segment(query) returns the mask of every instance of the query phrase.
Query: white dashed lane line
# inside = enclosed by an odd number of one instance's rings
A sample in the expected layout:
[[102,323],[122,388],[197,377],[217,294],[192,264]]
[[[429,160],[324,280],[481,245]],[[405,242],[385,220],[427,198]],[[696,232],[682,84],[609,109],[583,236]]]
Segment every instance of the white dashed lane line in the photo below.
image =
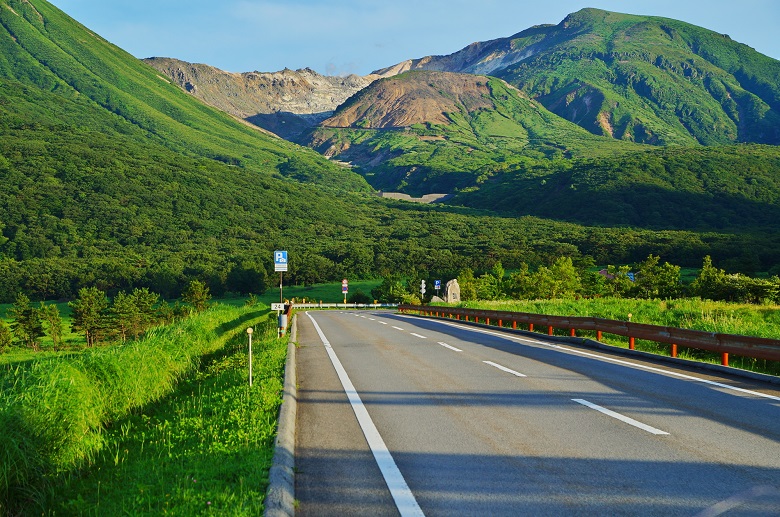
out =
[[423,339],[428,339],[426,338],[428,337],[424,336],[414,333],[409,333],[413,336]]
[[659,435],[668,435],[669,433],[660,430],[626,416],[597,405],[582,399],[571,399],[575,402],[595,410],[633,426],[646,431],[652,434]]
[[515,371],[506,367],[490,361],[483,361],[483,363],[487,364],[494,367],[498,369],[519,377],[525,377],[527,376],[523,374]]
[[454,351],[457,352],[462,352],[462,350],[443,342],[438,342],[438,344],[444,347]]
[[402,331],[405,329],[396,326],[392,326],[392,328],[400,331]]

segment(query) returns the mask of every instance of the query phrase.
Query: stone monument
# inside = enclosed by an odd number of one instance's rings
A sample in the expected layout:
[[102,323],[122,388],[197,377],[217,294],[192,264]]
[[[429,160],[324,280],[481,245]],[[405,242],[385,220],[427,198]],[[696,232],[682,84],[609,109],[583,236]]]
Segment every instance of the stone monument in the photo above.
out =
[[444,293],[444,301],[447,303],[458,303],[461,301],[460,292],[460,287],[458,283],[457,279],[452,279],[446,283]]

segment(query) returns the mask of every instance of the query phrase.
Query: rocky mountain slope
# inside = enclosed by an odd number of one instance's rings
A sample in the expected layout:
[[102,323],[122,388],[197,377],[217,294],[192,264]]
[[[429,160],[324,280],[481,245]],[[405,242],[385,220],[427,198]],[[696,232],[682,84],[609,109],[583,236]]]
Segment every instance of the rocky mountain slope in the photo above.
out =
[[385,75],[411,70],[432,70],[495,75],[508,81],[555,113],[599,135],[657,145],[723,144],[733,142],[780,144],[780,62],[764,55],[723,35],[679,21],[657,17],[627,15],[594,9],[585,9],[567,16],[560,24],[535,26],[508,38],[472,44],[453,54],[411,60],[375,72]]
[[330,116],[338,105],[355,93],[370,84],[377,76],[323,76],[310,69],[292,70],[287,69],[274,73],[259,72],[231,73],[203,64],[195,64],[168,58],[149,58],[144,61],[158,70],[182,88],[204,102],[274,133],[288,140],[294,140],[304,131]]
[[413,71],[376,81],[341,105],[333,116],[323,121],[304,142],[327,156],[359,165],[375,189],[398,190],[411,194],[450,193],[457,189],[471,189],[496,174],[520,168],[529,163],[587,156],[597,157],[636,150],[642,146],[594,135],[548,111],[540,104],[500,79],[477,75],[427,71]]

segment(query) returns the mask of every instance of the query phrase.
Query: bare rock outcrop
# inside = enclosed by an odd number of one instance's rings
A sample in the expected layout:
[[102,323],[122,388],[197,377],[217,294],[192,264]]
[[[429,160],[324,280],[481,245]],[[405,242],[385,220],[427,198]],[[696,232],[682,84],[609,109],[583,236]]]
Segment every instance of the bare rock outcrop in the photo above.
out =
[[352,95],[370,84],[377,76],[324,76],[308,68],[297,70],[286,69],[278,72],[260,72],[232,73],[204,64],[195,64],[169,58],[149,58],[144,60],[186,91],[208,104],[290,140],[294,140],[304,131],[332,115],[336,108]]

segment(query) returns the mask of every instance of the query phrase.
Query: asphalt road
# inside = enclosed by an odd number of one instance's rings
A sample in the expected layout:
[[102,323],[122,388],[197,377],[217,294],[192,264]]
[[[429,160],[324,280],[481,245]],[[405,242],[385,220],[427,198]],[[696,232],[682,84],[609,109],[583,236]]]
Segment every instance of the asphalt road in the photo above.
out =
[[298,315],[298,414],[295,465],[297,515],[700,515],[780,515],[780,392],[759,382],[731,379],[545,341],[543,334],[531,338],[449,322],[416,318],[385,311],[316,311]]

